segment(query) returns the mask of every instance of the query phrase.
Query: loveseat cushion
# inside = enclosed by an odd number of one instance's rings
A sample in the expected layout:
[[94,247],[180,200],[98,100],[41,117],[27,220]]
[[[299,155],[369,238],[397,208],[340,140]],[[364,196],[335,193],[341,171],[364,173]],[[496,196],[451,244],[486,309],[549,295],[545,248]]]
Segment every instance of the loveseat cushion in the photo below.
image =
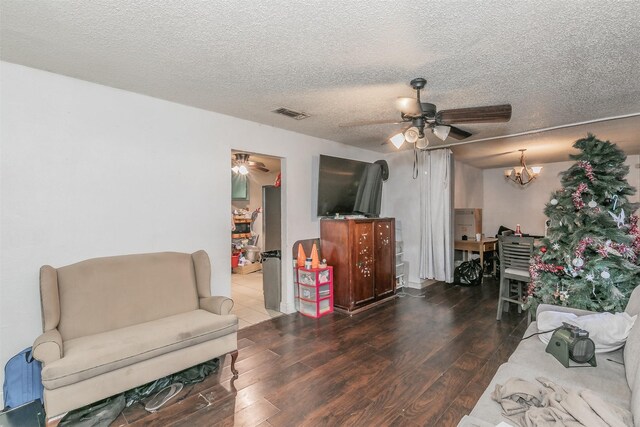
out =
[[191,254],[164,252],[158,253],[126,255],[91,259],[57,269],[57,282],[59,291],[60,313],[58,328],[62,337],[65,341],[140,324],[191,311],[199,308],[196,281],[196,272]]
[[233,333],[237,330],[237,317],[233,315],[217,315],[199,309],[189,312],[175,315],[153,321],[69,340],[64,342],[64,357],[54,362],[45,365],[42,371],[42,380],[46,389],[54,389],[90,378],[161,355]]

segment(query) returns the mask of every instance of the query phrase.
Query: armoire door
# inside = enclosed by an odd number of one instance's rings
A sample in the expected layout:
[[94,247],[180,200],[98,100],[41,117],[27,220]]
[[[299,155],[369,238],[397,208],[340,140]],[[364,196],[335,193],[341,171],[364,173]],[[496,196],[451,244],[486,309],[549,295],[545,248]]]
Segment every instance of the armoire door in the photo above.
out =
[[359,305],[375,298],[374,279],[375,281],[374,261],[375,257],[374,248],[374,231],[372,222],[368,221],[366,222],[354,222],[352,229],[352,239],[354,252],[352,258],[354,263],[351,267],[353,300],[354,305]]
[[381,220],[374,222],[375,236],[374,240],[375,254],[375,294],[377,298],[394,292],[395,287],[395,228],[394,221],[390,220]]

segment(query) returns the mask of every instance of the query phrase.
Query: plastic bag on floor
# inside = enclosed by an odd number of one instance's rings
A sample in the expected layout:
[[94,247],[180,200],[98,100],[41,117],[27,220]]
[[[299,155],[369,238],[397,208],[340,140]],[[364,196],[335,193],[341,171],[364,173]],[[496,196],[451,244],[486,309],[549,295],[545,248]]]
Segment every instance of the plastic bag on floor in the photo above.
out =
[[59,427],[108,427],[119,415],[125,408],[154,394],[173,383],[178,382],[187,385],[201,382],[209,375],[217,371],[221,361],[216,358],[194,366],[174,374],[167,376],[117,395],[69,412],[60,422]]
[[464,262],[459,265],[454,271],[454,283],[458,285],[465,286],[477,286],[481,284],[483,276],[482,275],[483,270],[478,259],[473,260]]
[[125,407],[125,398],[123,393],[94,403],[70,412],[65,415],[59,424],[59,427],[108,427],[119,415]]
[[220,362],[217,358],[189,368],[174,374],[167,376],[125,392],[126,407],[129,407],[135,403],[140,401],[158,392],[168,386],[176,382],[180,382],[185,386],[203,381],[210,374],[217,371]]

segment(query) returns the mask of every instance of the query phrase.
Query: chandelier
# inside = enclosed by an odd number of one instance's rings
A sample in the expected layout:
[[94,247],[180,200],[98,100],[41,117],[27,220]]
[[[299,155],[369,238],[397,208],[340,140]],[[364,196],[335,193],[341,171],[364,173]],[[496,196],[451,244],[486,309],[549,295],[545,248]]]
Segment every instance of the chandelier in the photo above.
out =
[[542,166],[538,166],[528,167],[525,161],[524,153],[527,149],[518,149],[521,153],[520,162],[520,166],[516,166],[512,168],[504,170],[504,178],[510,180],[524,186],[526,185],[538,177],[542,169]]

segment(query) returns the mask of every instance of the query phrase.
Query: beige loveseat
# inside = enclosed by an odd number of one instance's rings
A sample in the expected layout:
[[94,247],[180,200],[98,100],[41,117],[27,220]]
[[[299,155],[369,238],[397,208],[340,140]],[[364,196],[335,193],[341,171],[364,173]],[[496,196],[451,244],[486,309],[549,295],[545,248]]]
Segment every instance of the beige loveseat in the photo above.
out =
[[[470,417],[464,417],[459,426],[494,426],[501,422],[510,422],[501,415],[501,406],[491,399],[491,394],[495,389],[496,384],[504,384],[510,377],[519,377],[529,381],[535,382],[536,377],[544,377],[559,385],[578,390],[589,389],[595,392],[604,400],[631,411],[636,427],[640,427],[640,315],[635,323],[623,348],[613,352],[596,354],[597,367],[575,368],[564,368],[551,354],[545,353],[546,345],[536,336],[522,341],[506,363],[501,365],[491,382],[471,412]],[[632,316],[640,314],[640,286],[633,291],[625,311]],[[591,312],[543,304],[538,307],[537,313],[550,310],[569,312],[579,315],[592,314]],[[535,321],[529,325],[524,337],[539,332]]]
[[59,268],[44,265],[39,273],[44,333],[33,344],[33,356],[43,363],[42,376],[46,414],[50,418],[228,353],[232,356],[232,372],[237,376],[234,364],[237,357],[237,316],[229,314],[234,302],[226,297],[210,296],[210,261],[205,251],[190,253],[155,253],[96,258]]

